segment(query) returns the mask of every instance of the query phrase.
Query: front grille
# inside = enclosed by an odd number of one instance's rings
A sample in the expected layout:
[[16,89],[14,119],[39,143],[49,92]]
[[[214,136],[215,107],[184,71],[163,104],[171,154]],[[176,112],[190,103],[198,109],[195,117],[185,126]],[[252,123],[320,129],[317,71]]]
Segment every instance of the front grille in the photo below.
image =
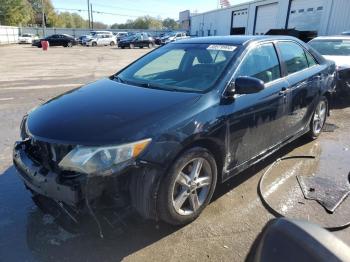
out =
[[59,162],[74,148],[70,145],[62,145],[44,142],[31,138],[26,149],[28,156],[34,161],[38,163],[47,169],[57,173],[61,173],[61,172],[58,166]]

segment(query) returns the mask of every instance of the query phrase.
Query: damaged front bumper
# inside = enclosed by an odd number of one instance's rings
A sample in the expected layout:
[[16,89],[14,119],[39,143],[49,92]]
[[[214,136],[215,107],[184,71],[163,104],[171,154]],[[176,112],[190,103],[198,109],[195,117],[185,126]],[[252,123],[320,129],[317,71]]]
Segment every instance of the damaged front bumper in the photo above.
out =
[[350,69],[344,69],[339,71],[338,70],[337,85],[337,91],[339,92],[343,92],[349,94],[350,94]]
[[86,177],[81,175],[73,179],[70,179],[68,183],[60,178],[58,174],[47,169],[46,169],[41,165],[30,158],[26,152],[26,148],[29,141],[21,141],[15,143],[13,151],[13,162],[20,176],[27,188],[31,190],[35,194],[39,194],[71,206],[77,206],[83,199],[83,190],[82,186]]
[[53,200],[59,207],[64,208],[65,213],[70,213],[75,216],[76,214],[83,215],[89,212],[87,205],[91,203],[94,210],[104,209],[106,206],[111,207],[124,207],[130,205],[144,218],[156,218],[156,196],[160,178],[164,171],[162,168],[153,164],[143,161],[129,165],[121,165],[117,168],[112,170],[110,176],[101,176],[97,175],[92,177],[84,174],[75,174],[68,176],[63,173],[57,172],[46,167],[41,162],[34,159],[31,153],[32,144],[30,139],[16,142],[13,151],[13,161],[20,177],[26,186],[34,195],[33,199],[37,198],[42,199],[42,197]]

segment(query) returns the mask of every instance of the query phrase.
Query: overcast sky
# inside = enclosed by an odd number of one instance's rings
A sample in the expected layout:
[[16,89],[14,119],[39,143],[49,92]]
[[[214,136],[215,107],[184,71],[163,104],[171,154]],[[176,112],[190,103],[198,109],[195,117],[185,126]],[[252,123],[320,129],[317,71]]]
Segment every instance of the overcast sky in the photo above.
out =
[[[218,2],[217,0],[132,0],[90,0],[90,2],[93,6],[94,11],[108,12],[114,14],[98,14],[94,13],[94,20],[103,22],[107,24],[120,23],[124,22],[128,19],[134,19],[139,16],[149,15],[155,17],[159,16],[162,18],[170,17],[178,20],[178,12],[189,9],[192,12],[196,11],[201,12],[212,10],[217,8]],[[67,10],[67,11],[80,13],[83,17],[87,19],[87,11],[83,11],[87,9],[87,0],[52,0],[54,7],[59,11],[65,11],[65,9],[77,9],[82,10],[81,12],[72,10]],[[236,4],[249,1],[250,0],[231,0],[230,4]]]

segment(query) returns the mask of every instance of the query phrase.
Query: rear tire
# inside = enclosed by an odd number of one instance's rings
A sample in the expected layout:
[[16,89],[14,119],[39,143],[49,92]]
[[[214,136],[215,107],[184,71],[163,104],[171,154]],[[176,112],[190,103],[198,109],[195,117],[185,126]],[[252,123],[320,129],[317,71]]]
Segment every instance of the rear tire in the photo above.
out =
[[130,49],[134,49],[135,48],[134,44],[131,44],[129,45]]
[[73,46],[72,42],[68,42],[67,45],[67,47],[72,47]]
[[214,158],[210,152],[206,149],[201,147],[195,147],[184,152],[173,164],[166,175],[161,182],[157,201],[158,213],[160,218],[167,223],[174,225],[184,225],[189,223],[197,218],[210,201],[214,192],[217,180],[217,166]]
[[97,46],[97,43],[96,42],[92,42],[92,46],[95,47]]
[[314,113],[310,122],[310,130],[308,134],[308,136],[312,139],[317,139],[321,133],[324,126],[326,122],[328,111],[328,101],[326,97],[322,96],[315,109]]
[[110,46],[114,46],[115,44],[112,40],[110,43]]
[[153,48],[154,45],[151,43],[149,43],[148,46],[148,48]]

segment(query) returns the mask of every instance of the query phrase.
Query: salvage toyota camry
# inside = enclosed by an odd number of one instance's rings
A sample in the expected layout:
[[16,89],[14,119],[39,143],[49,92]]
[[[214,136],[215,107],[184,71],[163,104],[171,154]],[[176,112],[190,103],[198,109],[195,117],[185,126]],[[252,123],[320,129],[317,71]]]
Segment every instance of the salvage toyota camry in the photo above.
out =
[[335,84],[335,63],[326,60],[306,44],[292,37],[266,36],[227,36],[189,39],[168,44],[149,53],[110,77],[89,84],[56,97],[33,110],[24,117],[21,126],[21,141],[15,143],[13,157],[14,163],[27,188],[36,196],[42,196],[58,204],[73,216],[86,214],[88,210],[97,210],[102,203],[124,202],[130,205],[145,218],[160,219],[174,225],[182,225],[193,221],[209,203],[216,186],[304,134],[314,139],[319,136],[328,114],[328,101]]

